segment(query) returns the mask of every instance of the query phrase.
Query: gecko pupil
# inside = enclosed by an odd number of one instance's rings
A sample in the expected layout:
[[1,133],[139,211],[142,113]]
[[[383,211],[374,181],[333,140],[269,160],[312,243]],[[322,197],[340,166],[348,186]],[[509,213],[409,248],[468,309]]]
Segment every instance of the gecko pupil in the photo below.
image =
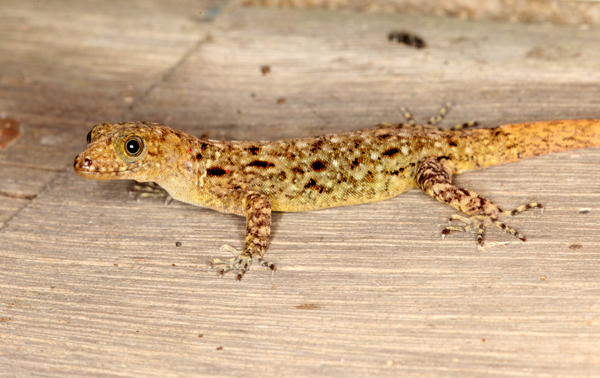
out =
[[126,142],[126,148],[127,152],[131,155],[135,155],[139,153],[141,149],[141,146],[139,141],[135,139],[131,139]]

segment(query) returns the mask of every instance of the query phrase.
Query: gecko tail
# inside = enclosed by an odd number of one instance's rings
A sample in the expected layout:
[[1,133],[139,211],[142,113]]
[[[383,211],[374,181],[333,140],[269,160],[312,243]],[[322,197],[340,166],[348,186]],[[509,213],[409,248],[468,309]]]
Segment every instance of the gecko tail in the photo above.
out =
[[600,146],[600,120],[559,120],[557,121],[546,121],[529,123],[505,125],[497,128],[499,131],[506,133],[509,143],[506,147],[503,156],[503,160],[508,162],[550,153]]
[[600,146],[600,119],[583,119],[581,120],[566,120],[546,121],[505,125],[489,129],[480,129],[458,132],[454,135],[458,142],[460,153],[465,154],[454,169],[454,173],[459,173],[481,169],[490,166],[517,161],[523,159],[551,153]]

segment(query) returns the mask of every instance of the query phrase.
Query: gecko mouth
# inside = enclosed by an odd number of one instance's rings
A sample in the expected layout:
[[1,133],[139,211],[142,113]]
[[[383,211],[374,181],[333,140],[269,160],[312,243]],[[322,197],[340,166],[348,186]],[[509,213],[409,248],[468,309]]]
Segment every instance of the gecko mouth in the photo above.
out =
[[113,179],[118,176],[121,176],[136,170],[137,167],[130,167],[122,166],[108,167],[98,164],[88,157],[79,155],[74,159],[74,170],[79,176],[90,179],[102,180],[105,179]]

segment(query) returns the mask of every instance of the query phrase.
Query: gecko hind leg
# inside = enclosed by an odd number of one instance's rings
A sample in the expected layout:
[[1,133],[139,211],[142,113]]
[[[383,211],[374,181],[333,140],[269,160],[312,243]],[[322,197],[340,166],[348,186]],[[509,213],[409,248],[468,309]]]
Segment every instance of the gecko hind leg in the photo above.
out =
[[473,120],[471,121],[460,124],[457,124],[450,128],[450,130],[457,131],[455,130],[460,130],[472,127],[475,127],[479,125],[480,124],[476,121]]
[[513,216],[530,209],[536,208],[543,209],[542,205],[535,202],[520,206],[511,211],[503,211],[488,199],[470,190],[452,185],[452,169],[446,158],[433,156],[420,163],[415,179],[417,185],[421,190],[440,202],[445,203],[467,215],[453,215],[448,221],[460,221],[465,225],[446,227],[442,232],[442,238],[454,231],[467,232],[473,229],[477,229],[477,237],[478,249],[483,250],[485,230],[489,227],[493,226],[526,242],[525,236],[498,219],[502,216]]
[[433,126],[443,121],[452,107],[452,104],[448,101],[439,111],[438,115],[434,117],[430,117],[427,123],[426,124]]
[[[439,111],[438,115],[430,118],[425,124],[417,124],[413,117],[412,113],[405,107],[401,107],[400,110],[405,120],[405,122],[393,126],[388,124],[382,124],[381,127],[391,127],[405,129],[439,130],[443,130],[436,126],[443,121],[453,106],[451,102],[447,102]],[[449,129],[452,130],[460,130],[465,128],[477,126],[478,124],[475,120],[463,123],[457,124]]]
[[[440,110],[438,115],[435,117],[431,117],[427,123],[427,125],[435,126],[437,124],[443,121],[451,109],[454,104],[447,102]],[[473,120],[467,122],[454,125],[449,129],[454,131],[472,127],[478,126],[478,122]]]
[[[427,123],[429,125],[434,126],[439,123],[443,121],[446,116],[451,109],[453,105],[452,103],[448,102],[440,109],[439,114],[435,117],[431,117]],[[472,127],[478,126],[478,122],[473,120],[467,122],[454,125],[449,129],[454,131]]]
[[242,250],[240,251],[229,245],[223,245],[219,248],[221,252],[229,251],[236,256],[225,260],[224,259],[216,258],[209,261],[208,263],[211,269],[216,265],[227,265],[221,269],[218,274],[222,278],[224,274],[230,271],[238,271],[237,280],[240,281],[245,273],[248,271],[254,260],[258,262],[260,266],[270,269],[273,273],[277,270],[275,265],[265,260],[261,257],[254,258],[248,255],[244,255]]

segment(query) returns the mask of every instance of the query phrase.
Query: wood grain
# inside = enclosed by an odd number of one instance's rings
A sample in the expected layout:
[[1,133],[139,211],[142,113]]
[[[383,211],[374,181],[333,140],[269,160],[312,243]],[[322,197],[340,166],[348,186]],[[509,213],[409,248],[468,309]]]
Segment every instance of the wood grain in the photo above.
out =
[[[25,125],[23,138],[0,153],[0,187],[32,194],[32,200],[0,196],[0,376],[88,377],[276,376],[361,377],[600,376],[600,247],[598,239],[600,224],[600,150],[592,149],[545,156],[457,177],[455,182],[483,194],[505,209],[536,200],[544,204],[547,211],[521,214],[510,222],[529,238],[525,244],[492,230],[487,241],[500,244],[484,253],[476,251],[474,235],[451,235],[442,241],[440,231],[454,211],[415,190],[381,203],[313,212],[276,214],[268,257],[281,268],[273,275],[254,267],[239,285],[231,276],[220,279],[204,262],[218,255],[220,244],[243,244],[244,219],[175,202],[165,207],[161,199],[134,200],[129,194],[130,183],[84,181],[71,171],[72,158],[83,148],[86,133],[94,122],[128,119],[156,121],[216,139],[277,139],[351,130],[400,118],[399,106],[410,106],[417,117],[427,117],[449,99],[457,103],[446,124],[478,119],[483,125],[558,118],[598,118],[599,73],[598,31],[567,27],[479,22],[415,16],[247,8],[224,4],[202,4],[207,19],[199,19],[195,3],[183,1],[170,6],[152,2],[74,4],[57,0],[49,14],[37,9],[39,3],[7,3],[1,17],[17,26],[38,20],[46,27],[30,40],[13,30],[9,44],[0,40],[1,57],[1,72],[23,66],[34,79],[31,88],[2,77],[0,84],[0,110]],[[425,37],[429,47],[419,50],[387,42],[386,33],[400,25]],[[62,61],[59,46],[66,46],[68,58]],[[42,57],[48,48],[56,50],[46,62]]]

